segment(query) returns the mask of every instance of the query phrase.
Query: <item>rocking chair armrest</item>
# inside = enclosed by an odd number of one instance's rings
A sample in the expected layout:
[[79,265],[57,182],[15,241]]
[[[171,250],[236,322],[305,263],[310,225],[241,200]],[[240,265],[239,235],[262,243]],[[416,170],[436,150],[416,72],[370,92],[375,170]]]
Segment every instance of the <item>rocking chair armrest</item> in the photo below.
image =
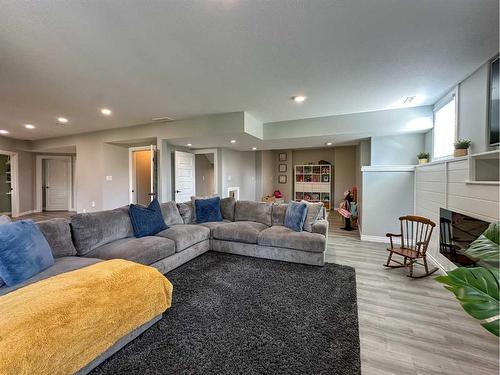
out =
[[400,234],[386,233],[386,237],[402,237],[402,235]]

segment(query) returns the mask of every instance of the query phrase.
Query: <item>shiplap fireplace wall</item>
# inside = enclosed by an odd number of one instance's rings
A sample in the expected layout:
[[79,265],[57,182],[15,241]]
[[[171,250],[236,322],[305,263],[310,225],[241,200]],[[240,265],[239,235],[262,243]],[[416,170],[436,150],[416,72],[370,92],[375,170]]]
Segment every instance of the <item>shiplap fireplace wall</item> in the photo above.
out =
[[439,253],[439,230],[440,208],[444,208],[489,222],[498,221],[500,208],[499,201],[499,181],[474,181],[470,175],[470,164],[473,160],[474,156],[439,161],[415,167],[415,215],[428,217],[437,224],[436,232],[433,236],[428,252],[435,262],[442,268],[446,270],[454,268],[453,264]]

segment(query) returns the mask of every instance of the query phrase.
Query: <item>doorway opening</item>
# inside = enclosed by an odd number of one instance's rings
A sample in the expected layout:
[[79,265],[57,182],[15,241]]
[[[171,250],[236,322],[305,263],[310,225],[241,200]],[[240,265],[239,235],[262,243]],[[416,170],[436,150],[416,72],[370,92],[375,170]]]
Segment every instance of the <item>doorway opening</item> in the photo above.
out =
[[157,191],[156,150],[156,146],[152,145],[151,146],[137,147],[129,148],[129,172],[130,176],[129,180],[130,184],[130,192],[129,197],[130,203],[146,206],[150,203],[153,198],[157,196]]
[[183,202],[190,201],[192,196],[211,196],[216,194],[220,194],[218,188],[218,174],[217,149],[203,149],[199,150],[194,150],[190,152],[175,151],[174,160],[174,198],[176,202]]
[[36,212],[63,211],[74,211],[74,192],[73,188],[74,184],[74,157],[67,155],[37,155],[36,162],[36,185],[37,189]]
[[10,215],[13,217],[19,216],[19,205],[17,184],[18,186],[17,169],[17,153],[5,151],[0,151],[0,215]]
[[205,197],[212,196],[216,193],[215,189],[214,158],[214,153],[208,153],[206,154],[195,154],[195,176],[196,180],[195,187],[196,196],[201,197]]

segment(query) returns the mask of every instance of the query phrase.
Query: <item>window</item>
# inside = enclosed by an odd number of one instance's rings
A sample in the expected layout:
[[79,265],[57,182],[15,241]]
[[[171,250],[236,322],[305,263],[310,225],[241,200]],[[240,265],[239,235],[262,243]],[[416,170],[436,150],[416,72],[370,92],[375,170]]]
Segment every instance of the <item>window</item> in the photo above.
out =
[[436,105],[434,112],[433,146],[433,158],[441,158],[452,155],[454,150],[454,143],[456,135],[456,97],[454,93],[447,96]]

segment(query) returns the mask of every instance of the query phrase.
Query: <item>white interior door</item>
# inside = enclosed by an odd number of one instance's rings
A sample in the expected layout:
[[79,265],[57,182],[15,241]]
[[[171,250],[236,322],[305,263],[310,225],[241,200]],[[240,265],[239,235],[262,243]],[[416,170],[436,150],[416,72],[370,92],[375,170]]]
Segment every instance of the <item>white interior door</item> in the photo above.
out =
[[70,186],[70,172],[69,163],[67,160],[57,159],[47,159],[45,162],[45,195],[46,201],[45,210],[50,211],[69,210]]
[[185,152],[175,151],[175,202],[185,202],[190,201],[191,197],[195,195],[195,155],[190,153]]

